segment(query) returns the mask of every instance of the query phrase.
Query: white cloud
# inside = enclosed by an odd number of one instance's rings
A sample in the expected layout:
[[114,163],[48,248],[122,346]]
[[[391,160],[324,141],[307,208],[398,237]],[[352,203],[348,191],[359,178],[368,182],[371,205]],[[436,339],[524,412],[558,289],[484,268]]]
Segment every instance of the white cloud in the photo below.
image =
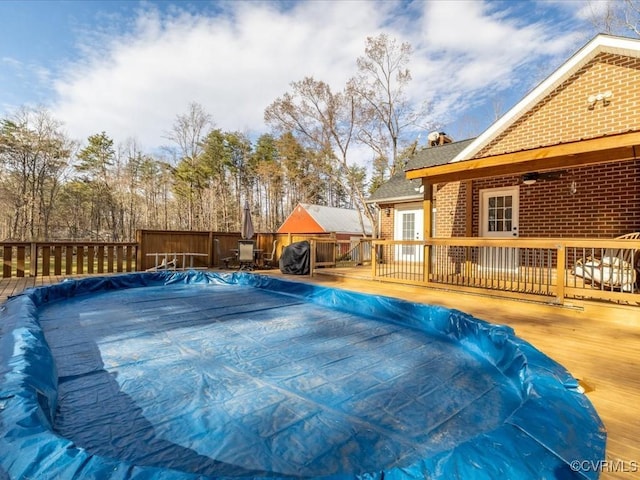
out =
[[58,98],[53,109],[56,116],[64,121],[74,137],[82,139],[103,129],[118,142],[135,136],[147,150],[168,142],[162,137],[171,127],[177,115],[184,113],[191,102],[200,103],[220,129],[264,133],[263,114],[265,107],[289,89],[290,83],[310,75],[339,89],[355,71],[355,61],[364,51],[365,38],[384,31],[399,40],[411,43],[415,50],[410,67],[414,78],[409,93],[416,101],[433,100],[438,121],[519,82],[518,69],[545,59],[568,56],[577,39],[573,33],[558,30],[548,23],[526,19],[517,20],[507,11],[491,11],[491,5],[476,1],[400,2],[373,2],[363,1],[311,1],[289,4],[286,8],[273,3],[241,2],[226,4],[214,17],[174,11],[170,16],[149,8],[140,11],[129,34],[102,36],[100,49],[84,48],[86,56],[69,66],[54,85]]
[[[510,7],[521,6],[514,2],[496,3],[460,0],[452,2],[425,2],[422,16],[421,33],[416,37],[417,53],[424,60],[413,67],[415,85],[430,85],[429,91],[433,96],[435,117],[440,121],[449,122],[464,111],[481,104],[491,103],[497,95],[503,96],[513,93],[519,97],[550,72],[550,65],[556,66],[575,50],[580,37],[571,30],[560,30],[558,26],[533,15],[529,18],[517,15]],[[497,10],[496,5],[506,6],[501,10]]]
[[73,132],[78,132],[85,137],[100,129],[117,138],[136,135],[146,146],[157,146],[164,132],[170,129],[176,115],[183,113],[191,102],[200,103],[213,117],[218,127],[228,130],[264,131],[263,114],[265,107],[288,89],[290,83],[310,74],[340,88],[354,71],[356,58],[363,50],[365,37],[377,28],[383,16],[364,2],[312,2],[301,4],[285,13],[268,4],[238,2],[229,16],[201,17],[184,14],[171,18],[162,18],[156,11],[146,11],[138,18],[136,30],[125,37],[113,39],[104,49],[106,56],[86,59],[74,65],[67,75],[56,82],[59,99],[55,110]]
[[16,59],[11,57],[6,56],[1,58],[0,57],[0,62],[14,69],[20,69],[22,66],[22,62]]
[[598,18],[604,18],[608,9],[614,6],[620,0],[595,0],[593,1],[583,2],[577,5],[573,5],[578,7],[575,14],[577,18],[590,22]]

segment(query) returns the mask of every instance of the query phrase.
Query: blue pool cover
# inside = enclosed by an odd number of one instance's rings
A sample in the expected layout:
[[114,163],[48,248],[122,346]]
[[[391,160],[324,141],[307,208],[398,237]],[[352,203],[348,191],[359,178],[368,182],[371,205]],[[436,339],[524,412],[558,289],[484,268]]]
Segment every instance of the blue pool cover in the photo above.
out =
[[490,324],[457,311],[244,273],[160,272],[81,279],[29,290],[8,300],[0,310],[0,479],[183,479],[236,478],[481,479],[597,478],[597,471],[573,472],[572,461],[596,463],[604,458],[606,436],[600,419],[573,377],[562,367],[514,335],[510,328]]

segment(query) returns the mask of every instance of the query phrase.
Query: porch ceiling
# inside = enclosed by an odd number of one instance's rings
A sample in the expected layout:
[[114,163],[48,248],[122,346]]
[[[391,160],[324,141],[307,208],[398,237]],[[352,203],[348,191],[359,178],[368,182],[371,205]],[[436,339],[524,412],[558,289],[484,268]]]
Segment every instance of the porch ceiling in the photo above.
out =
[[476,159],[460,161],[443,165],[406,171],[406,179],[415,179],[422,178],[424,183],[433,184],[511,175],[518,175],[530,172],[539,172],[571,167],[576,167],[635,159],[640,155],[640,131],[626,133],[544,147]]

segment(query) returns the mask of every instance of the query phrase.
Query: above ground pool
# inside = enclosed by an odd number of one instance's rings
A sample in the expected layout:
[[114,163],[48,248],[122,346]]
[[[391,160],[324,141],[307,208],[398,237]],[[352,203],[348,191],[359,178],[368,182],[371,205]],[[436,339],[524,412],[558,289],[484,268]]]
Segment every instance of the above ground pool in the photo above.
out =
[[155,272],[73,280],[26,291],[0,306],[0,479],[234,479],[245,478],[470,479],[540,479],[597,478],[597,471],[572,471],[576,461],[593,465],[604,458],[605,432],[599,417],[568,371],[516,336],[510,328],[490,324],[457,311],[245,273]]

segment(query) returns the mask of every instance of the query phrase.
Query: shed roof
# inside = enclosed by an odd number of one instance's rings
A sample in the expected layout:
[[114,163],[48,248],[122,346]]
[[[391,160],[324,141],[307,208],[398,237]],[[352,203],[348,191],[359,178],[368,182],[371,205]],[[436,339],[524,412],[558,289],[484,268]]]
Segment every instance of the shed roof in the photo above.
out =
[[[358,210],[324,206],[306,203],[299,203],[291,214],[283,224],[283,227],[300,207],[326,232],[362,234],[362,228],[360,222]],[[363,219],[366,235],[371,235],[373,230],[368,219],[363,214]]]

